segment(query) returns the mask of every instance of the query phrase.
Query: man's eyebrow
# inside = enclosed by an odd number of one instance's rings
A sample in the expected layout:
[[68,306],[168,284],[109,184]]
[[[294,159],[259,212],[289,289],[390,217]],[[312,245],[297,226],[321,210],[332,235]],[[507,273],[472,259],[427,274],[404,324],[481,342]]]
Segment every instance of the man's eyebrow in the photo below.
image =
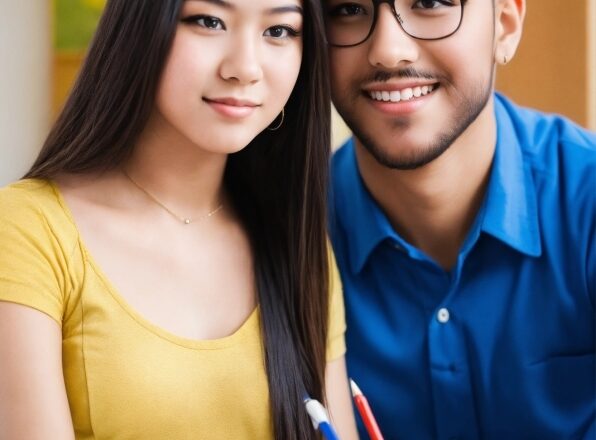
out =
[[[295,12],[303,15],[303,8],[298,5],[288,5],[286,6],[277,7],[271,8],[266,10],[266,13],[271,15],[275,14],[279,14],[291,12]],[[189,1],[196,1],[208,3],[228,9],[236,9],[235,5],[225,0],[186,0]]]

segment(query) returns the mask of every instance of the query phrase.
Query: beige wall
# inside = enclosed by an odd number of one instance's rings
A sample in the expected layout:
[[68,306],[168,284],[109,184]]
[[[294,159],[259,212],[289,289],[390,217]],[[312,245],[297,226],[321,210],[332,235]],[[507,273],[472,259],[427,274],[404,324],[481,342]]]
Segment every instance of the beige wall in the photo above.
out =
[[30,0],[0,0],[0,58],[2,65],[0,72],[0,186],[20,177],[29,167],[36,156],[45,137],[50,124],[51,54],[50,10],[46,1]]

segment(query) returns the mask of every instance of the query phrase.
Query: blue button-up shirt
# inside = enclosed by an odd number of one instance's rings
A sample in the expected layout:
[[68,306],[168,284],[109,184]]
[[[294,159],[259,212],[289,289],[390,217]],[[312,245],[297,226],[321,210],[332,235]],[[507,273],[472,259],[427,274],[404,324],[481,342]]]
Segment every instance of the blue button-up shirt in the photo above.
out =
[[[596,258],[596,136],[559,117],[549,116],[517,107],[497,94],[494,99],[498,138],[485,199],[458,257],[456,266],[448,272],[397,234],[362,182],[357,166],[353,142],[349,141],[334,155],[330,232],[344,286],[347,322],[348,370],[368,398],[386,439],[595,439],[594,423],[596,411],[595,322]],[[361,438],[368,438],[360,422]]]

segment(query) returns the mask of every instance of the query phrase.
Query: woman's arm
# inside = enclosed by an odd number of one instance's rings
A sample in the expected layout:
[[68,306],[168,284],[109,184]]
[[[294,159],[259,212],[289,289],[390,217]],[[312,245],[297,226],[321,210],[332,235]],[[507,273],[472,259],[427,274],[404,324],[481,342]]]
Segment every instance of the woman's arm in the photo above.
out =
[[12,303],[0,301],[0,440],[18,439],[37,440],[46,440],[50,438],[58,440],[74,440],[74,435],[63,376],[62,363],[62,336],[60,326],[49,316],[32,308]]
[[350,392],[344,355],[326,364],[326,383],[327,405],[331,420],[338,433],[341,440],[357,440],[358,438]]

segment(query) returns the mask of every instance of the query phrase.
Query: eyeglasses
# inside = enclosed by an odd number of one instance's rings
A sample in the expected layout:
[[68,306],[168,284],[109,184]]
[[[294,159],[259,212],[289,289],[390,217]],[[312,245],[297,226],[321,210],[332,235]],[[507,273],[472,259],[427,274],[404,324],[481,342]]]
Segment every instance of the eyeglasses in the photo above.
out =
[[389,5],[394,16],[405,33],[414,38],[424,40],[437,40],[451,36],[458,30],[462,22],[465,0],[327,0],[324,2],[327,40],[330,45],[338,47],[349,47],[358,45],[367,40],[374,31],[379,14],[379,8],[384,2]]

